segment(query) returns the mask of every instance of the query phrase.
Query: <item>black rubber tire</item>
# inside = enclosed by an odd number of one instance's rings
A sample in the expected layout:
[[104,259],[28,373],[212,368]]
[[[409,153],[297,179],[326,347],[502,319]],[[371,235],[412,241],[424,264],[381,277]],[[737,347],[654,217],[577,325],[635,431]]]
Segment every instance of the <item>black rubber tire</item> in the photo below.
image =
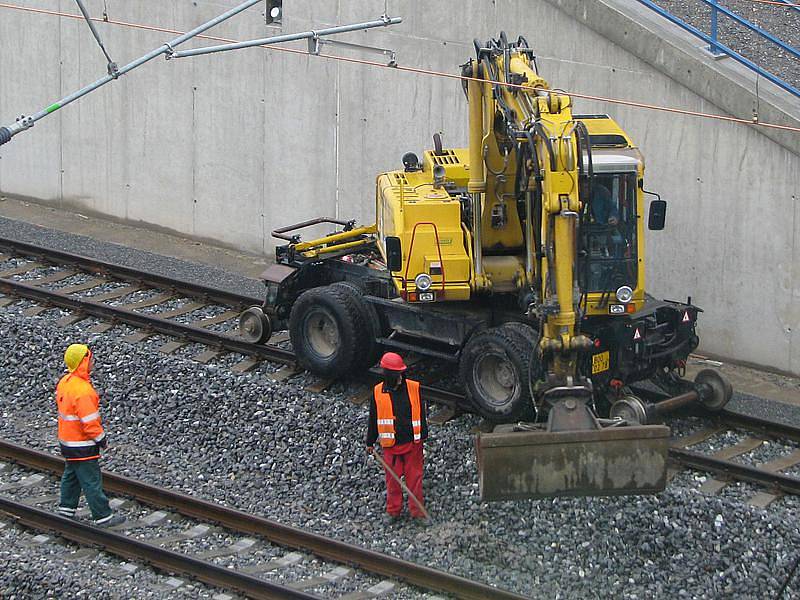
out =
[[[497,327],[480,331],[472,336],[462,351],[459,367],[460,376],[467,389],[469,397],[478,413],[486,419],[495,423],[507,423],[530,419],[533,412],[529,381],[529,367],[531,354],[534,350],[529,340],[517,324],[505,324]],[[487,368],[491,374],[492,362],[502,363],[506,377],[513,379],[513,388],[503,397],[504,384],[491,379],[486,379]]]
[[[325,377],[343,377],[348,375],[354,370],[360,350],[359,343],[359,312],[349,293],[345,290],[332,286],[309,289],[301,294],[293,305],[289,320],[289,329],[290,337],[298,363],[315,374]],[[309,341],[307,321],[314,316],[321,316],[330,320],[335,326],[338,338],[331,353],[324,355],[315,350],[312,340]]]
[[357,283],[347,282],[337,282],[329,287],[339,289],[349,296],[359,315],[356,334],[359,348],[356,359],[355,369],[370,369],[379,359],[380,347],[376,340],[381,336],[381,327],[379,318],[374,306],[364,300],[364,290]]
[[[524,341],[529,345],[530,350],[528,366],[529,388],[529,394],[535,403],[533,391],[535,380],[539,380],[543,378],[543,370],[538,351],[538,346],[540,339],[539,333],[530,325],[522,322],[510,322],[503,325],[509,328],[515,333],[522,336]],[[529,412],[524,415],[527,418],[533,419],[537,416],[532,407]],[[533,407],[533,401],[531,406]]]

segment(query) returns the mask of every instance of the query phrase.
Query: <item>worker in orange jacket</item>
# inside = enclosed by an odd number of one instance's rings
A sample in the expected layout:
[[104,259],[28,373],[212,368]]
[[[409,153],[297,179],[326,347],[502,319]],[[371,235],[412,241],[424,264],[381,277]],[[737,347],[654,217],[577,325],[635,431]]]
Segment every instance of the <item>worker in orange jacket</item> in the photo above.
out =
[[[404,374],[407,368],[401,356],[393,352],[387,352],[381,359],[380,365],[383,370],[383,381],[375,386],[370,411],[368,431],[366,439],[368,451],[372,452],[373,445],[379,441],[383,454],[387,490],[386,511],[392,517],[399,517],[403,507],[403,491],[399,483],[389,471],[390,468],[397,477],[405,477],[405,484],[418,501],[423,505],[423,443],[428,434],[427,407],[420,395],[420,384],[416,381],[407,379]],[[409,497],[408,504],[411,517],[425,518],[425,509]]]
[[58,412],[58,437],[61,452],[66,462],[61,484],[61,494],[58,512],[65,517],[74,518],[82,490],[87,499],[95,525],[107,527],[124,522],[124,515],[114,515],[102,488],[102,477],[99,464],[100,450],[107,448],[107,439],[101,421],[99,409],[99,396],[90,382],[89,377],[94,364],[92,352],[85,344],[72,344],[66,350],[64,358],[68,371],[58,382],[56,390],[56,400]]

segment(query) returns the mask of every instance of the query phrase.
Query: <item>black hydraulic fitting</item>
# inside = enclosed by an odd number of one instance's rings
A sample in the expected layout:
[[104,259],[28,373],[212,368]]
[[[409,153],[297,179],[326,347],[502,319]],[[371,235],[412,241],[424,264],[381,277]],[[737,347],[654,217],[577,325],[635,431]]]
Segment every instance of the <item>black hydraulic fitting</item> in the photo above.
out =
[[0,127],[0,145],[5,144],[11,140],[12,136],[11,131],[6,127]]

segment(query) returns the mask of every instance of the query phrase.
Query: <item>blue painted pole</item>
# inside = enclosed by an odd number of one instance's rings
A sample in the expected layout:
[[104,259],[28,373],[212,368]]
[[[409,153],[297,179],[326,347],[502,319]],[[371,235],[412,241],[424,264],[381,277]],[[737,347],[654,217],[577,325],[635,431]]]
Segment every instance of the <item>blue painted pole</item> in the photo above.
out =
[[718,39],[718,0],[710,0],[711,8],[711,37],[712,41],[709,47],[710,52],[715,55],[721,55],[722,51],[716,43]]

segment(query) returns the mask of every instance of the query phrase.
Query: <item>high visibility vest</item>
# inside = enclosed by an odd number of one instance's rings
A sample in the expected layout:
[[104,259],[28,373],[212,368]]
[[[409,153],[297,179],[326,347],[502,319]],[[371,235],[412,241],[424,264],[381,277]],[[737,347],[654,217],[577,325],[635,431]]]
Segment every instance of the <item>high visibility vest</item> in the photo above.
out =
[[[378,439],[381,447],[391,447],[395,445],[395,417],[393,411],[391,395],[383,391],[383,383],[379,383],[374,388],[374,394],[377,410],[377,419]],[[418,381],[406,380],[407,388],[411,407],[413,438],[415,442],[421,441],[422,432],[421,409],[420,395],[419,391],[420,385]]]
[[56,400],[58,411],[58,435],[61,452],[66,460],[87,460],[99,457],[99,444],[103,442],[105,435],[101,422],[99,410],[99,397],[89,381],[76,372],[68,374],[61,378],[56,389]]

